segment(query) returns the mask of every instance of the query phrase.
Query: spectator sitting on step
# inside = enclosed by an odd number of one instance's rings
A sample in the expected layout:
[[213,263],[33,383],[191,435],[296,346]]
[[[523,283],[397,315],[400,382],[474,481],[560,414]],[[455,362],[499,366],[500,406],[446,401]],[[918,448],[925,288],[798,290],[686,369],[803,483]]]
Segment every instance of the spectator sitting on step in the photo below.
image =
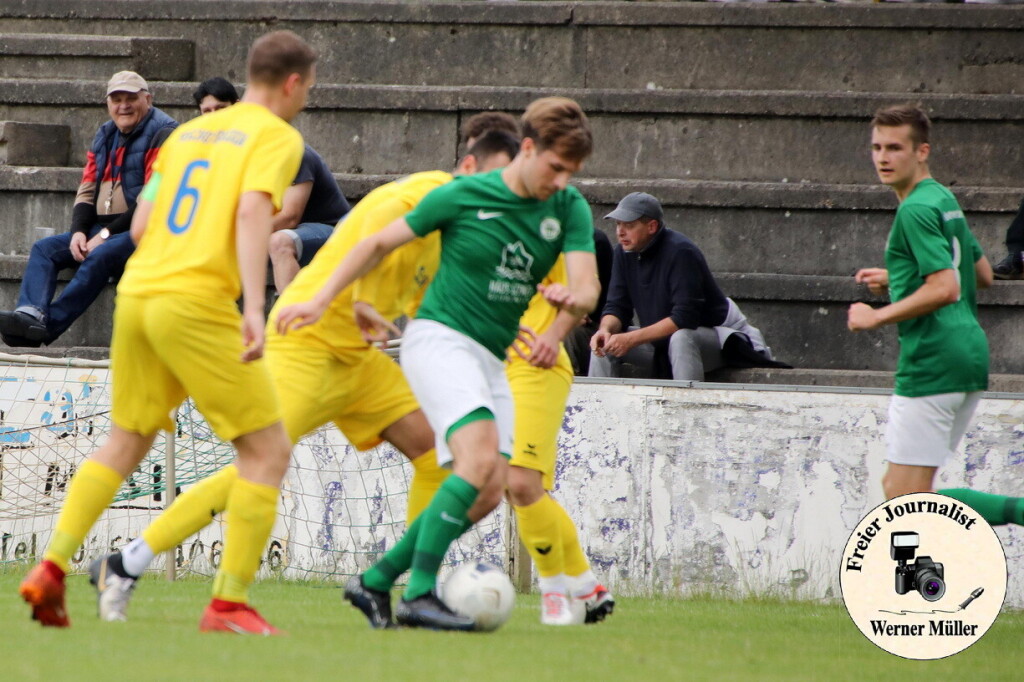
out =
[[[699,248],[685,236],[666,227],[660,202],[650,194],[635,192],[626,196],[606,218],[616,221],[616,234],[619,244],[614,251],[611,281],[599,328],[592,338],[589,377],[620,377],[623,361],[633,365],[639,374],[648,378],[703,381],[705,373],[724,366],[787,366],[773,361],[771,352],[758,329],[750,325],[735,303],[720,291]],[[629,327],[636,312],[640,327]]]
[[[123,71],[115,74],[108,83],[106,93],[107,111],[111,120],[101,125],[92,141],[72,212],[70,232],[41,239],[33,245],[22,282],[16,309],[12,311],[0,311],[0,335],[7,345],[35,347],[54,342],[94,302],[111,278],[118,279],[135,247],[128,232],[138,196],[149,177],[151,166],[164,140],[178,124],[174,119],[152,105],[152,96],[145,80],[135,72]],[[58,271],[77,266],[77,270],[59,296],[54,300]]]
[[236,89],[230,82],[221,77],[213,77],[202,82],[193,93],[193,98],[201,114],[208,114],[228,107],[238,102],[240,98]]
[[994,279],[1005,280],[1017,280],[1024,279],[1024,201],[1023,199],[1016,215],[1007,230],[1005,242],[1008,253],[1004,259],[993,267]]
[[308,264],[330,236],[338,223],[351,208],[324,160],[307,144],[297,176],[285,193],[281,209],[273,218],[273,233],[270,238],[269,251],[276,291],[280,294],[302,267]]

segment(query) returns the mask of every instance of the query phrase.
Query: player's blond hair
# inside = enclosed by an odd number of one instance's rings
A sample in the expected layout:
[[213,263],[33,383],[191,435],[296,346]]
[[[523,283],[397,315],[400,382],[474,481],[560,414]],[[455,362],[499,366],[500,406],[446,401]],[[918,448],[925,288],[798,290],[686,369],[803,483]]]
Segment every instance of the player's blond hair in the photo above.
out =
[[521,119],[522,137],[533,139],[539,151],[551,150],[568,160],[583,161],[591,154],[593,146],[592,135],[587,117],[575,100],[563,97],[549,97],[536,100],[529,105]]
[[317,52],[299,36],[290,30],[279,30],[264,35],[256,40],[250,48],[247,65],[248,82],[266,85],[277,85],[285,80],[292,74],[299,74],[304,81],[309,76],[313,65],[317,60]]
[[910,126],[910,139],[915,149],[922,144],[929,143],[931,124],[930,119],[920,106],[910,103],[881,108],[877,110],[871,123],[873,127],[898,127],[904,125]]

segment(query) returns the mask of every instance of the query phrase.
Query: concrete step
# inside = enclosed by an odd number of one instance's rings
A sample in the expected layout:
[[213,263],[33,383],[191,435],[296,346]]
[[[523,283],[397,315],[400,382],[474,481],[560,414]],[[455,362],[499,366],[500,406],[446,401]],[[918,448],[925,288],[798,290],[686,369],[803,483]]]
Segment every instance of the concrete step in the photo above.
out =
[[[846,329],[846,311],[851,302],[862,300],[878,306],[886,301],[871,296],[850,277],[819,277],[747,273],[718,273],[717,278],[724,292],[735,299],[753,324],[761,329],[777,358],[798,368],[894,371],[898,349],[895,327],[854,334]],[[1024,374],[1024,340],[1020,333],[1020,317],[1024,308],[1024,283],[998,281],[992,288],[979,293],[979,318],[988,335],[992,354],[991,371],[996,373]],[[114,287],[110,286],[93,306],[58,342],[58,346],[109,346]],[[11,309],[15,304],[26,257],[0,256],[0,309]]]
[[[868,156],[870,116],[878,106],[905,99],[897,93],[866,94],[772,91],[542,89],[533,88],[319,85],[312,91],[308,108],[294,123],[337,173],[401,173],[455,163],[458,126],[466,116],[490,108],[518,112],[539,95],[560,94],[576,98],[591,117],[596,144],[582,176],[721,180],[725,181],[804,182],[872,184],[876,181]],[[919,95],[937,124],[933,138],[933,172],[949,184],[1018,187],[1024,160],[1024,95]],[[105,82],[0,79],[0,119],[69,125],[72,132],[72,164],[84,163],[85,150],[106,113],[96,102]],[[182,121],[195,116],[191,83],[168,83],[154,87],[155,104]]]
[[[638,190],[648,191],[662,200],[668,225],[688,235],[702,248],[714,272],[766,272],[797,275],[852,275],[858,268],[880,263],[896,203],[891,191],[878,185],[830,185],[807,183],[761,183],[618,179],[581,179],[575,183],[591,204],[596,225],[610,232],[613,223],[602,219],[626,193]],[[42,233],[35,228],[44,226],[65,232],[81,171],[73,168],[0,167],[0,252],[25,256]],[[1024,194],[1021,189],[965,187],[953,187],[974,231],[990,259],[1002,258],[1005,232]],[[336,174],[339,184],[352,202],[395,176]]]
[[116,71],[131,70],[140,73],[149,81],[180,81],[193,79],[194,47],[192,41],[178,38],[126,37],[111,35],[70,35],[64,33],[0,33],[0,78],[15,78],[107,79]]
[[0,165],[67,166],[70,154],[70,129],[65,125],[58,125],[9,121],[0,121]]
[[247,1],[153,0],[143,3],[127,0],[9,0],[0,7],[0,31],[163,36],[195,40],[197,76],[243,79],[246,50],[252,39],[272,27],[296,30],[322,53],[318,69],[321,82],[612,88],[660,87],[669,88],[841,90],[852,91],[1014,93],[1024,88],[1024,50],[1017,31],[1024,26],[1024,15],[1014,8],[963,6],[737,4],[732,5],[680,2],[460,2],[456,3]]
[[[769,368],[751,368],[747,369],[725,368],[708,374],[705,381],[744,384],[764,384],[815,387],[833,387],[871,389],[892,389],[894,382],[894,372],[878,371],[814,369],[795,369],[789,370]],[[1019,394],[1024,393],[1024,374],[989,374],[989,392]]]
[[[863,371],[826,369],[725,368],[709,373],[705,379],[705,383],[719,383],[769,385],[812,388],[825,387],[877,390],[887,390],[893,388],[894,372],[886,371]],[[110,348],[105,346],[80,346],[46,347],[30,349],[0,347],[0,353],[31,363],[33,357],[41,357],[50,360],[65,358],[93,360],[109,360]],[[1024,394],[1024,374],[991,374],[989,378],[989,393]],[[4,357],[4,362],[16,362],[19,360],[8,360]],[[589,380],[580,378],[576,380],[584,382]]]
[[[717,273],[716,278],[725,293],[735,299],[752,323],[761,329],[777,358],[796,367],[853,370],[894,370],[898,354],[897,334],[894,326],[867,332],[851,333],[846,328],[847,310],[851,302],[864,301],[876,306],[885,304],[887,300],[872,296],[849,277],[808,276],[736,273]],[[991,289],[979,292],[979,319],[988,336],[991,355],[991,372],[996,373],[1024,374],[1024,338],[1020,333],[1020,322],[1024,297],[1024,285],[1018,282],[996,282]]]

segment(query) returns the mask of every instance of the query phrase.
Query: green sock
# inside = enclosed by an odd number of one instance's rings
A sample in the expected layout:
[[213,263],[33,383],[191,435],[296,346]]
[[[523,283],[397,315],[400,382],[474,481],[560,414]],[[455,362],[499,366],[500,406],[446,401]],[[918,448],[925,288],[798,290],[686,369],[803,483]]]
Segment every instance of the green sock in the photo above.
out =
[[955,499],[969,506],[979,513],[990,525],[1004,525],[1010,523],[1024,526],[1024,498],[1010,497],[962,488],[937,490],[938,493]]
[[451,543],[461,535],[469,526],[466,514],[476,499],[479,491],[473,486],[456,475],[451,475],[444,481],[428,507],[415,522],[421,523],[412,559],[412,570],[404,598],[412,600],[429,592],[434,589],[438,570]]
[[363,573],[363,584],[368,588],[380,591],[389,591],[399,576],[407,570],[411,565],[416,542],[421,526],[421,513],[399,540],[375,565]]

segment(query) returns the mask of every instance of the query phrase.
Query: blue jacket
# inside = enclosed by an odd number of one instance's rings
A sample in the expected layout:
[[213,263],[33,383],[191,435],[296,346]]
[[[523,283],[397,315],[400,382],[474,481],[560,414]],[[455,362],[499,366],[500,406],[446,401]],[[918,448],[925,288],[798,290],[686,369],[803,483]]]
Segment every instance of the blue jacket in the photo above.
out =
[[[157,108],[153,106],[139,124],[129,133],[124,141],[125,150],[121,172],[122,191],[129,206],[134,206],[145,182],[146,156],[157,133],[164,128],[175,128],[179,123]],[[90,150],[95,169],[94,179],[98,190],[106,169],[110,152],[116,148],[120,132],[113,121],[106,121],[97,131]],[[94,194],[94,203],[97,198]]]

